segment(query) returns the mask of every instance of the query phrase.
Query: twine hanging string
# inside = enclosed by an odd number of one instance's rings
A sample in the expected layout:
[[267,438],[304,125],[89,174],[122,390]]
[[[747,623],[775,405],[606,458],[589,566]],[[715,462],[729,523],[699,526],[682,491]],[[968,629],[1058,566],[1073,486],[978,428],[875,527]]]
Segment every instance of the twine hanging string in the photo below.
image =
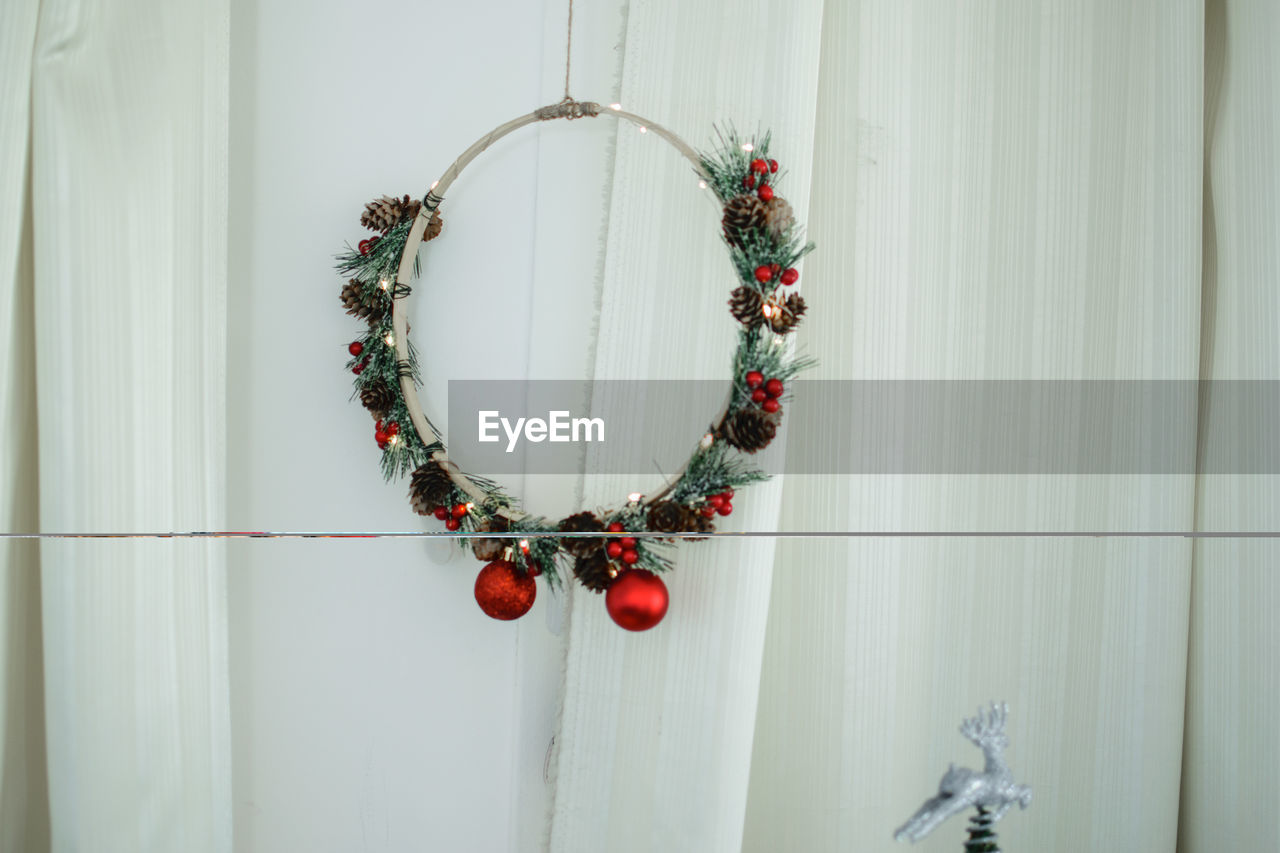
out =
[[570,78],[571,62],[573,19],[573,0],[569,0],[568,5],[568,17],[566,47],[566,60],[565,79],[564,100],[567,102],[572,101],[570,94]]

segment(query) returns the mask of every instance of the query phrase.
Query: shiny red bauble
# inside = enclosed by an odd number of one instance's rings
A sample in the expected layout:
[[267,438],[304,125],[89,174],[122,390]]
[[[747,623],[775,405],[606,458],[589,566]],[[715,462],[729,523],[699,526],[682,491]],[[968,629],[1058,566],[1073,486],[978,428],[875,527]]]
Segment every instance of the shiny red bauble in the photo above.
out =
[[623,547],[619,542],[614,541],[607,544],[606,549],[607,556],[611,559],[616,559],[620,557],[625,549]]
[[772,200],[775,194],[774,194],[773,188],[766,184],[760,187],[757,192],[757,195],[761,201],[767,202]]
[[791,285],[798,281],[799,273],[795,268],[789,268],[781,273],[781,281],[783,285]]
[[761,283],[767,283],[772,279],[773,273],[769,266],[765,265],[761,265],[756,268],[754,272],[755,278]]
[[779,411],[781,407],[779,401],[775,398],[768,398],[760,405],[764,411],[771,414]]
[[645,631],[657,625],[666,614],[669,603],[669,596],[665,583],[655,574],[642,568],[622,571],[609,587],[606,593],[606,607],[611,618],[621,627],[630,631]]
[[765,384],[764,389],[769,397],[777,397],[781,396],[785,389],[783,382],[776,378],[772,378]]
[[762,385],[765,379],[762,373],[758,371],[750,371],[745,376],[745,381],[748,387],[753,389]]
[[438,506],[433,509],[433,516],[439,520],[446,520],[449,516],[449,509],[443,506]]
[[520,570],[511,561],[499,560],[487,564],[478,574],[475,585],[475,599],[485,614],[495,619],[507,621],[516,619],[528,612],[536,599],[536,582],[530,574]]
[[776,174],[779,168],[779,162],[775,159],[770,159],[768,162],[769,171]]
[[362,343],[358,341],[350,343],[348,350],[351,356],[356,357],[360,356],[364,348]]
[[751,161],[750,167],[752,171],[758,174],[765,173],[768,169],[768,163],[763,159],[757,158]]
[[458,519],[450,517],[445,522],[446,529],[450,531],[456,531],[460,529],[461,525]]

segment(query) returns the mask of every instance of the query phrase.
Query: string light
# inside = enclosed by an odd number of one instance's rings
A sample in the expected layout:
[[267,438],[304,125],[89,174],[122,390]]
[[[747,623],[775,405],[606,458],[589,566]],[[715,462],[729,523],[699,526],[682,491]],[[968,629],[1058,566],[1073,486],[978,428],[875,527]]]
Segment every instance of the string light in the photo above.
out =
[[631,493],[628,497],[629,502],[634,503],[638,502],[641,499],[642,495],[641,493]]
[[389,290],[389,279],[384,278],[379,281],[379,287],[384,290]]
[[771,317],[773,313],[773,309],[771,305],[765,304],[762,308],[762,312],[763,316],[767,318]]
[[751,152],[754,150],[754,146],[750,143],[744,143],[741,147],[743,151],[747,152]]
[[389,444],[393,446],[398,445],[398,435],[392,435],[389,439]]
[[699,183],[699,188],[701,189],[705,189],[709,186],[705,180],[700,180]]
[[519,541],[519,546],[522,552],[526,554],[529,552],[529,542],[526,538]]
[[385,336],[384,341],[387,346],[394,346],[395,343],[393,333],[389,333]]
[[469,502],[464,505],[468,513],[472,512],[474,508],[474,503]]
[[643,126],[639,126],[639,132],[643,134],[648,132],[647,131],[647,127]]
[[714,437],[712,433],[708,432],[703,437],[700,442],[700,446],[704,449],[711,447],[714,441]]

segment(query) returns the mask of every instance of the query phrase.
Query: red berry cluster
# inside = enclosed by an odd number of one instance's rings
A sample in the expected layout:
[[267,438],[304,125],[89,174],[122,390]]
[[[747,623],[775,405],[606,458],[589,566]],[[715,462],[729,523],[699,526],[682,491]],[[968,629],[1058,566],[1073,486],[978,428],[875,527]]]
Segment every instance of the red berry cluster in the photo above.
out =
[[375,236],[358,242],[358,250],[361,255],[366,255],[376,244],[380,238]]
[[754,272],[756,280],[762,284],[767,284],[777,279],[784,285],[791,285],[798,281],[799,273],[794,267],[783,270],[778,263],[757,266]]
[[400,430],[400,425],[396,422],[385,423],[380,418],[375,425],[375,439],[380,449],[386,449],[393,436],[397,436]]
[[432,512],[437,519],[445,521],[446,529],[450,531],[457,531],[461,525],[461,519],[467,515],[468,511],[466,504],[458,503],[451,508],[440,506],[436,507]]
[[778,398],[784,393],[785,388],[783,382],[777,378],[766,379],[760,371],[750,371],[744,376],[747,387],[752,391],[750,400],[760,405],[763,410],[769,413],[779,412],[781,405]]
[[743,179],[743,187],[747,190],[756,190],[757,196],[763,201],[767,202],[773,199],[775,194],[773,188],[767,183],[769,174],[776,174],[779,168],[778,162],[772,159],[768,160],[757,158],[751,161],[750,172]]
[[[606,545],[606,554],[612,560],[619,560],[627,566],[635,565],[639,558],[636,538],[629,536],[625,536],[615,539],[608,539]],[[624,527],[619,521],[608,524],[608,531],[612,533],[624,532]]]
[[732,499],[735,495],[733,488],[728,488],[723,491],[706,497],[707,503],[701,507],[700,511],[703,516],[709,518],[715,515],[728,516],[733,512]]

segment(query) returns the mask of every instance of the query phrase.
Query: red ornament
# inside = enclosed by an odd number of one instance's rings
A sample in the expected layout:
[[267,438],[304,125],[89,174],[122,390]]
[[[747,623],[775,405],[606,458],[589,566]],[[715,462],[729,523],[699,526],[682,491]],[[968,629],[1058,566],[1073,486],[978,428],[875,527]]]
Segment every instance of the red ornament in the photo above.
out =
[[775,159],[771,159],[768,161],[768,165],[770,173],[777,173],[779,166],[779,162]]
[[606,553],[610,559],[617,559],[623,554],[624,548],[618,541],[611,541],[606,547]]
[[456,531],[460,529],[460,522],[458,519],[450,517],[445,522],[446,529],[450,531]]
[[374,244],[375,240],[371,238],[369,239],[361,240],[358,244],[358,250],[361,255],[366,255],[370,250]]
[[459,519],[465,516],[468,510],[465,504],[459,503],[452,508],[452,517]]
[[708,497],[707,500],[712,507],[717,508],[724,503],[724,498],[722,494],[713,494]]
[[368,358],[366,358],[360,362],[352,368],[352,373],[359,376],[368,365]]
[[400,428],[399,424],[396,422],[392,422],[386,427],[386,431],[389,436],[395,436],[399,434]]
[[774,198],[774,191],[769,185],[765,184],[758,189],[757,194],[761,201],[768,202]]
[[624,525],[620,522],[613,522],[608,525],[607,531],[612,532],[622,532],[624,529]]
[[433,511],[433,515],[439,520],[446,520],[449,516],[449,510],[443,506],[437,506]]
[[765,384],[764,389],[768,396],[776,398],[782,395],[784,388],[782,381],[776,378],[772,378]]
[[511,561],[497,560],[486,565],[478,574],[475,586],[475,599],[485,614],[495,619],[507,621],[516,619],[528,612],[536,599],[536,583],[530,574],[520,570]]
[[717,509],[718,514],[722,516],[727,516],[731,514],[733,510],[732,503],[725,501]]
[[788,268],[781,274],[781,280],[784,285],[792,285],[799,279],[799,272],[794,268]]
[[765,412],[772,413],[779,411],[781,407],[779,401],[775,398],[768,398],[761,404],[762,408]]
[[755,188],[755,179],[753,175],[748,175],[743,178],[742,182],[744,189],[749,190]]
[[768,396],[766,391],[762,388],[757,388],[752,392],[751,397],[752,401],[756,403],[762,403]]
[[774,274],[768,265],[761,265],[756,268],[754,272],[755,278],[761,283],[766,283],[770,281]]
[[638,551],[633,549],[623,550],[621,557],[623,563],[627,565],[634,565],[639,559]]
[[358,341],[351,343],[348,348],[350,355],[354,357],[360,356],[364,348],[362,343]]
[[713,517],[716,513],[716,507],[710,503],[700,508],[700,512],[704,517],[709,518]]
[[745,375],[745,381],[748,388],[757,388],[763,384],[765,378],[761,372],[752,370]]
[[655,574],[643,569],[630,569],[619,574],[606,593],[606,607],[611,618],[621,627],[630,631],[645,631],[657,625],[666,614],[669,604],[669,594],[663,581]]
[[726,488],[721,494],[725,500],[732,500],[735,494],[734,490],[731,488]]
[[753,173],[762,174],[768,170],[768,163],[763,159],[757,158],[751,161],[750,167]]
[[624,537],[619,540],[619,544],[621,544],[624,549],[631,549],[636,547],[636,539],[632,537]]
[[375,432],[375,441],[381,446],[385,446],[390,437],[385,431],[379,430]]

